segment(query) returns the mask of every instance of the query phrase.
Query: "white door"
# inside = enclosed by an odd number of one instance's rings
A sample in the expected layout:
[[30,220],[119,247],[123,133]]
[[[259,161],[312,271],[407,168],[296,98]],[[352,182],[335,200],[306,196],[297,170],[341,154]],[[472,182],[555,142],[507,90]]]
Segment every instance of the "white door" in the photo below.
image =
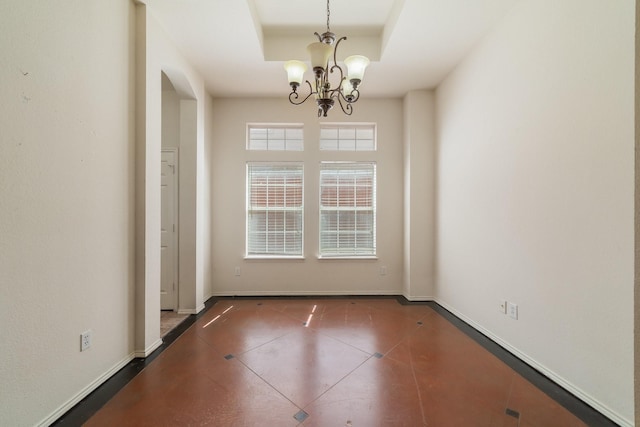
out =
[[178,252],[177,203],[178,199],[177,194],[177,152],[173,150],[162,150],[161,171],[161,310],[177,310],[177,302]]

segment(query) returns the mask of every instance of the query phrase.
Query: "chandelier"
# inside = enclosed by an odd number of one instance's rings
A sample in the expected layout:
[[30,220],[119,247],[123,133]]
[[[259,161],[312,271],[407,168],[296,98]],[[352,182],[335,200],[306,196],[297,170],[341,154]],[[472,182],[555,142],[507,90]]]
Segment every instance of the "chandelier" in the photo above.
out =
[[[359,86],[362,81],[365,69],[370,63],[369,59],[361,55],[348,56],[344,61],[347,71],[346,76],[336,60],[338,44],[347,37],[342,37],[336,40],[336,35],[330,31],[330,11],[329,0],[327,0],[327,30],[322,34],[314,33],[318,38],[318,42],[311,43],[307,47],[310,56],[314,77],[314,85],[306,80],[310,92],[304,98],[300,98],[297,90],[302,83],[304,74],[308,67],[303,61],[293,60],[285,62],[284,67],[288,75],[288,80],[292,90],[289,96],[289,101],[296,106],[303,103],[313,95],[318,107],[318,117],[327,117],[327,113],[334,105],[336,100],[345,114],[351,115],[353,111],[352,105],[360,98]],[[328,75],[335,72],[339,75],[339,79],[334,79],[339,83],[333,87]],[[333,66],[328,63],[333,53]]]

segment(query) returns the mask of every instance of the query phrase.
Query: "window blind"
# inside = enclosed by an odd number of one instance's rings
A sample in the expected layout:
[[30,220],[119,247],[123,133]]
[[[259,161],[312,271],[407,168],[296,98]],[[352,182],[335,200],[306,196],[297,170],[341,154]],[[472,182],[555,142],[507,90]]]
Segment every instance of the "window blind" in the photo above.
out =
[[303,248],[303,165],[299,163],[262,163],[248,162],[247,167],[247,256],[302,256]]
[[324,257],[376,256],[376,164],[372,162],[322,162],[320,166],[320,255]]

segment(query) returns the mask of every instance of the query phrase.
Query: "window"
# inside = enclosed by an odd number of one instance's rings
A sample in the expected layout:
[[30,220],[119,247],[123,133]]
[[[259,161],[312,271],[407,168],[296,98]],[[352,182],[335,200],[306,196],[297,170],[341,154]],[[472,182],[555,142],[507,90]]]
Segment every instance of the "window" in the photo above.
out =
[[343,257],[376,256],[376,164],[372,162],[322,162],[320,166],[320,257]]
[[376,128],[375,124],[353,124],[321,124],[320,135],[320,150],[349,151],[376,151]]
[[300,124],[268,124],[264,125],[256,124],[249,124],[247,136],[247,150],[277,151],[303,151],[303,126]]
[[247,167],[247,257],[289,257],[302,256],[303,252],[303,167],[302,163],[266,163],[248,162]]

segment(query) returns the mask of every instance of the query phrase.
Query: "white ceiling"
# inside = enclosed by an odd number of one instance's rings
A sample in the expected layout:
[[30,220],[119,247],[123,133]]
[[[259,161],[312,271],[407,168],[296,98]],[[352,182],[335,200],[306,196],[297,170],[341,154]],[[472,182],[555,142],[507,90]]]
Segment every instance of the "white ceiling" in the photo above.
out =
[[[203,76],[208,91],[215,97],[287,96],[289,89],[283,64],[286,59],[307,60],[306,45],[317,40],[313,33],[326,31],[326,0],[146,0],[147,6],[186,58]],[[330,29],[339,36],[348,36],[338,47],[338,61],[353,53],[365,54],[372,60],[362,85],[362,95],[369,97],[399,97],[411,90],[435,87],[489,30],[498,23],[518,0],[330,0]]]

